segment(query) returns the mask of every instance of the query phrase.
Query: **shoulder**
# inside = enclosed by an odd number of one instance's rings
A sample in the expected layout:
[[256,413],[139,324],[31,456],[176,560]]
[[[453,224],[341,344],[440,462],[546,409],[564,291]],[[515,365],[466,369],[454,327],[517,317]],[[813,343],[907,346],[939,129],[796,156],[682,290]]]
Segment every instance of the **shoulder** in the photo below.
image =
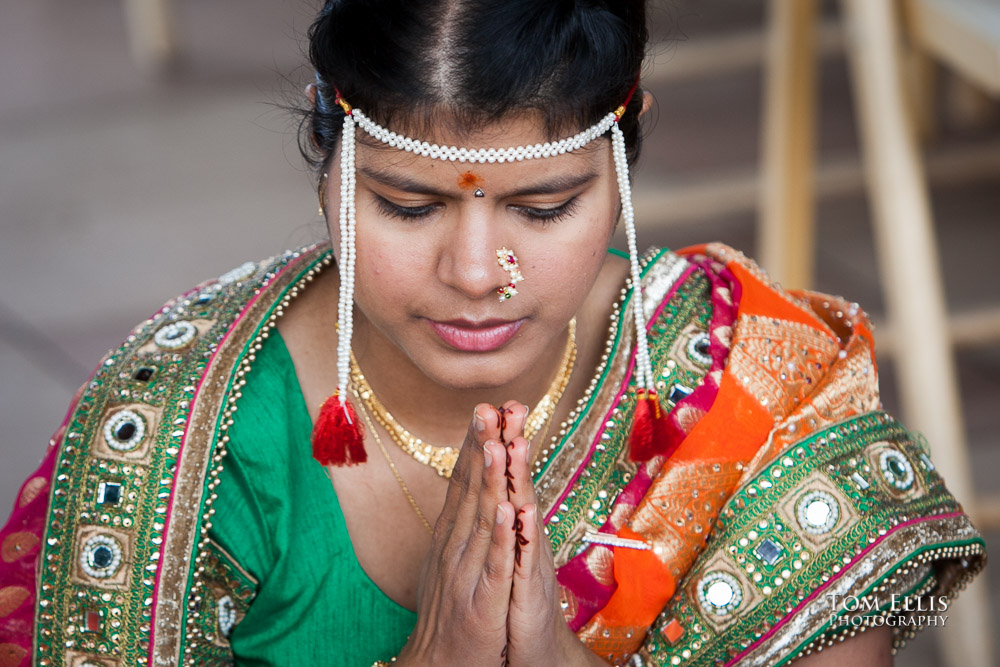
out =
[[208,530],[220,462],[225,455],[232,415],[231,399],[241,391],[244,374],[279,311],[301,283],[330,256],[324,247],[313,247],[260,262],[248,262],[169,301],[110,352],[84,387],[70,412],[56,458],[52,493],[40,562],[54,564],[40,569],[39,622],[39,636],[52,639],[46,650],[61,655],[75,631],[86,600],[94,600],[101,619],[112,612],[101,600],[109,592],[122,619],[156,618],[155,624],[136,625],[115,633],[110,650],[132,663],[145,653],[144,647],[155,642],[157,658],[175,662],[184,642],[183,629],[189,589],[201,586],[192,570],[209,571]]
[[[687,410],[691,417],[680,421],[684,440],[661,476],[687,457],[722,457],[736,462],[736,484],[728,491],[706,546],[683,579],[663,618],[666,624],[692,619],[721,641],[699,639],[699,646],[742,646],[735,658],[768,663],[822,649],[868,625],[892,626],[899,647],[914,628],[942,621],[934,615],[911,616],[912,608],[928,609],[931,598],[944,605],[984,566],[984,542],[936,471],[925,443],[881,410],[869,321],[858,305],[830,295],[782,290],[743,254],[722,245],[705,245],[678,252],[709,282],[711,367],[699,389],[671,408],[676,420]],[[696,650],[695,633],[686,633],[679,641],[661,647],[669,655]]]

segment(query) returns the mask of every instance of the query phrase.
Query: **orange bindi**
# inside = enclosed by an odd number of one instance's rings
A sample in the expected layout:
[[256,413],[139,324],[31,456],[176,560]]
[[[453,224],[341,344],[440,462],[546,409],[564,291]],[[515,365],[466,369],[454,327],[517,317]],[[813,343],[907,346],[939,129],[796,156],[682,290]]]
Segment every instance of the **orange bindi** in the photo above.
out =
[[466,171],[458,177],[458,187],[464,190],[470,190],[483,187],[484,181],[481,176],[472,171]]

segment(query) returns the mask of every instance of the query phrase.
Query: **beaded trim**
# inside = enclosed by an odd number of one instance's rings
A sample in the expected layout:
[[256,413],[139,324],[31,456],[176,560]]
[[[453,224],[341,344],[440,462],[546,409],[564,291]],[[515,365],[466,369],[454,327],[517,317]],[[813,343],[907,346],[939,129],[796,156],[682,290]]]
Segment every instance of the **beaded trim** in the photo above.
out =
[[[146,435],[146,422],[140,414],[132,410],[124,409],[115,413],[104,425],[103,432],[105,442],[114,450],[120,452],[129,452],[136,448]],[[127,437],[122,435],[120,431],[124,427],[132,427]]]
[[118,540],[107,534],[97,534],[88,539],[81,550],[80,561],[80,566],[87,575],[99,579],[109,578],[117,572],[122,560],[122,548]]
[[903,454],[895,449],[888,449],[881,452],[879,456],[879,467],[883,477],[895,488],[902,491],[908,490],[913,486],[915,478],[912,466]]
[[[732,497],[718,517],[712,542],[693,565],[677,595],[659,616],[638,654],[642,665],[782,664],[832,645],[868,628],[887,624],[885,616],[908,613],[907,599],[915,602],[924,595],[954,597],[984,565],[982,540],[938,476],[927,470],[914,483],[922,493],[901,504],[887,483],[856,487],[851,473],[868,465],[865,452],[890,444],[907,459],[919,449],[904,429],[885,413],[868,413],[817,432],[793,445],[754,475]],[[838,490],[839,517],[822,539],[799,522],[798,509],[834,493],[810,494],[822,488]],[[886,608],[858,605],[858,615],[870,615],[870,625],[834,624],[843,612],[831,601],[831,593],[876,599]],[[719,571],[734,577],[742,589],[742,600],[729,610],[723,588],[713,602],[709,593]],[[895,653],[924,623],[919,615],[893,626]],[[680,634],[668,632],[668,626],[679,623],[683,630]],[[770,554],[759,550],[762,544],[771,540]]]
[[196,327],[188,321],[178,321],[166,324],[154,334],[154,342],[162,348],[169,349],[178,349],[184,347],[194,339],[198,333]]
[[838,522],[840,515],[840,510],[838,502],[830,493],[820,490],[813,490],[803,495],[796,505],[796,517],[801,528],[810,534],[819,535],[829,532]]

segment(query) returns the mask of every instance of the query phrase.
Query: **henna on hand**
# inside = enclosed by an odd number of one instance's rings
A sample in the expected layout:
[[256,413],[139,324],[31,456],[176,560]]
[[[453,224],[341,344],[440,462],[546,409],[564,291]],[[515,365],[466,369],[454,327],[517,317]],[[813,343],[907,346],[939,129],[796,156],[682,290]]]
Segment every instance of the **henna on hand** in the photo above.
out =
[[499,416],[500,442],[505,446],[505,475],[507,487],[508,501],[511,493],[516,493],[516,489],[513,482],[514,476],[510,469],[512,461],[511,452],[513,448],[513,443],[508,443],[504,435],[507,425],[506,416],[511,410],[501,407],[496,409]]
[[512,529],[515,533],[514,554],[516,566],[521,567],[521,555],[522,547],[528,545],[529,541],[523,534],[524,523],[521,517],[525,512],[525,508],[518,509]]

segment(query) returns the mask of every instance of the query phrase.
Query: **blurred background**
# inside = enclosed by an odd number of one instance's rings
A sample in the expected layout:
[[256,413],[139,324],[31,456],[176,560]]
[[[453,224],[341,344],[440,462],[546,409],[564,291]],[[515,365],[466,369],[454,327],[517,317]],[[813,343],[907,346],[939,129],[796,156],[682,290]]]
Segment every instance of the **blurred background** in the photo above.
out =
[[[999,548],[1000,321],[1000,112],[1000,3],[995,0],[846,0],[842,3],[804,0],[672,0],[653,3],[654,42],[642,82],[656,97],[634,189],[641,245],[678,246],[720,239],[756,257],[783,283],[840,294],[861,303],[876,320],[884,403],[889,410],[930,435],[935,457],[961,500],[976,517],[993,549]],[[36,466],[72,395],[104,352],[173,295],[235,266],[323,238],[312,180],[297,153],[295,117],[284,109],[299,104],[311,73],[304,65],[304,36],[319,2],[300,0],[165,0],[5,0],[0,6],[0,285],[0,514],[6,515],[20,484]],[[897,659],[899,665],[945,665],[939,629],[922,633]],[[1000,577],[993,577],[972,616],[1000,619]],[[986,644],[996,625],[971,620],[961,642]],[[882,77],[895,70],[906,77],[899,109]],[[900,40],[899,63],[883,62],[895,35]],[[901,373],[898,361],[915,353],[919,360]],[[877,5],[891,24],[864,13]],[[939,256],[940,270],[918,258]]]

